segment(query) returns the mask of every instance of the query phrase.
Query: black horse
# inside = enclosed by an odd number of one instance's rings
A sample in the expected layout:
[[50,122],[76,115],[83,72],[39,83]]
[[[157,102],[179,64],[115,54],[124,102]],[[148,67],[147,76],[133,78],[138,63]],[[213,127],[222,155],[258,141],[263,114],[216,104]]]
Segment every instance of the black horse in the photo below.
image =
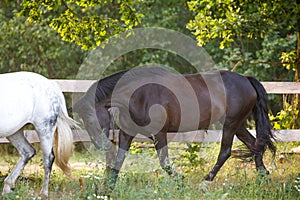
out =
[[[206,129],[214,122],[221,122],[223,131],[220,151],[217,162],[211,171],[206,175],[205,180],[212,181],[224,163],[231,155],[232,142],[235,135],[245,144],[249,151],[248,156],[253,156],[257,169],[263,172],[268,173],[263,163],[263,154],[268,147],[275,155],[276,149],[273,143],[274,136],[271,131],[271,125],[268,117],[267,94],[261,83],[253,77],[247,77],[228,71],[219,71],[207,73],[184,75],[173,73],[165,69],[153,67],[139,68],[114,74],[98,81],[92,85],[86,93],[73,107],[73,111],[78,113],[82,119],[94,145],[98,148],[108,150],[112,144],[108,138],[111,119],[109,109],[113,107],[119,110],[118,124],[120,128],[119,137],[119,146],[112,171],[113,175],[111,182],[113,188],[126,154],[135,135],[139,133],[153,139],[162,168],[171,176],[178,176],[171,167],[168,159],[167,132],[179,132]],[[251,110],[256,124],[256,138],[249,133],[245,126],[245,121]]]

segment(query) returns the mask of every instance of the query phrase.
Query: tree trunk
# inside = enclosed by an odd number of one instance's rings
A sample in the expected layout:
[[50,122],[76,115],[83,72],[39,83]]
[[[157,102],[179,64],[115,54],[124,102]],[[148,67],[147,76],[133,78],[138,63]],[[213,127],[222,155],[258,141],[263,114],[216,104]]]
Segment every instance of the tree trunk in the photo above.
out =
[[[296,61],[295,78],[295,82],[299,82],[300,72],[300,17],[298,17],[297,22],[297,31],[298,29],[297,38],[298,36],[296,51]],[[295,95],[295,99],[296,105],[298,110],[300,110],[299,95],[297,94]],[[297,121],[295,125],[298,126],[294,128],[299,128],[300,126],[300,112],[298,112]],[[300,6],[300,0],[297,0],[297,5]]]
[[[300,65],[300,16],[297,21],[298,39],[296,53],[297,57],[296,58],[296,66],[295,81],[298,82],[299,82]],[[299,7],[300,5],[300,0],[297,0],[297,3]]]

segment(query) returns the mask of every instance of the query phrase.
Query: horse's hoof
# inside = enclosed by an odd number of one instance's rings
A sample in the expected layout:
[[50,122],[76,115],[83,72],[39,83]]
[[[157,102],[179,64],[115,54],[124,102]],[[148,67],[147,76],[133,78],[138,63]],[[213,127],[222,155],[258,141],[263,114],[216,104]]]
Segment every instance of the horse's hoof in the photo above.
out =
[[258,172],[261,174],[269,175],[271,173],[264,167],[260,167],[259,169],[258,167]]
[[11,187],[6,184],[3,186],[3,188],[2,197],[4,195],[12,192]]
[[39,195],[42,200],[48,200],[48,195],[42,194]]
[[209,173],[209,174],[205,176],[204,180],[207,181],[211,182],[211,180],[212,182],[215,176],[211,173]]

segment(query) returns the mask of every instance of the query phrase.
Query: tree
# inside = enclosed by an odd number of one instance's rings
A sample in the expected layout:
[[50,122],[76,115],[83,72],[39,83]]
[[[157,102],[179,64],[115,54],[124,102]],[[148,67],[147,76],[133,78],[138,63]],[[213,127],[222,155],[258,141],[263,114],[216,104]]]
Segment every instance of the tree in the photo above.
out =
[[[171,0],[157,1],[153,0],[143,1],[138,0],[126,1],[102,1],[72,0],[66,1],[46,2],[37,0],[31,1],[27,0],[23,0],[23,10],[21,14],[27,17],[29,22],[38,22],[42,21],[46,23],[60,34],[63,39],[69,42],[77,44],[85,50],[90,50],[102,45],[108,39],[118,34],[123,31],[136,27],[162,27],[167,28],[188,34],[191,34],[185,27],[192,15],[187,6],[186,0]],[[185,60],[174,54],[162,50],[152,49],[141,49],[124,55],[109,67],[108,74],[123,69],[127,69],[147,63],[157,63],[178,68],[179,65],[184,66],[189,65]],[[191,68],[186,70],[190,73]]]
[[140,1],[128,0],[115,0],[58,0],[54,1],[34,0],[22,0],[23,9],[21,14],[28,17],[29,22],[42,22],[47,24],[59,33],[63,40],[75,43],[80,46],[85,50],[93,48],[100,45],[109,38],[125,30],[130,29],[140,23],[142,16],[136,9]]
[[[268,1],[248,0],[244,1],[238,0],[213,1],[209,0],[194,0],[189,2],[189,9],[195,13],[195,17],[189,22],[187,26],[197,38],[199,45],[204,45],[215,39],[219,39],[220,43],[220,49],[228,47],[234,43],[240,43],[241,45],[248,43],[258,45],[260,50],[262,48],[259,44],[255,43],[255,39],[261,41],[266,38],[270,41],[274,38],[291,39],[292,41],[292,36],[296,34],[297,30],[297,21],[300,15],[300,5],[295,1],[285,1],[281,0],[277,1],[266,0]],[[240,60],[242,63],[248,61],[246,60]],[[296,49],[294,45],[293,52]]]
[[45,24],[41,23],[37,23],[33,24],[26,21],[26,18],[17,15],[22,8],[17,1],[1,1],[0,14],[0,72],[2,73],[16,71],[31,71],[39,73],[50,78],[65,78],[75,76],[84,56],[84,52],[74,44],[63,42],[57,34],[49,27]]
[[[142,12],[143,17],[140,23],[137,27],[141,28],[148,27],[160,27],[169,29],[177,31],[182,33],[186,35],[192,36],[190,32],[186,27],[187,22],[192,18],[192,12],[188,8],[186,0],[165,0],[161,1],[153,0],[147,0],[135,7],[141,14]],[[196,72],[192,65],[182,58],[175,53],[169,52],[163,50],[155,49],[139,49],[122,56],[122,57],[114,62],[113,66],[108,67],[115,71],[122,69],[130,69],[134,67],[152,63],[156,63],[173,68],[182,73],[189,73]]]

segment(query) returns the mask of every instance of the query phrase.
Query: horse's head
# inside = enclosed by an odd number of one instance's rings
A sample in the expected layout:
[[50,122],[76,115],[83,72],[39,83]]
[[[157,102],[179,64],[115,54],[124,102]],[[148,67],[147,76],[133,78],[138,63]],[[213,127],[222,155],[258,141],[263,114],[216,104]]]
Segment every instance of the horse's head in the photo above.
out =
[[79,116],[83,121],[85,128],[87,131],[90,137],[92,142],[95,146],[97,148],[101,150],[107,150],[111,148],[112,144],[112,143],[109,139],[110,117],[109,113],[104,103],[92,101],[89,101],[86,97],[82,97],[78,102],[76,102],[72,109],[72,111],[78,114]]

